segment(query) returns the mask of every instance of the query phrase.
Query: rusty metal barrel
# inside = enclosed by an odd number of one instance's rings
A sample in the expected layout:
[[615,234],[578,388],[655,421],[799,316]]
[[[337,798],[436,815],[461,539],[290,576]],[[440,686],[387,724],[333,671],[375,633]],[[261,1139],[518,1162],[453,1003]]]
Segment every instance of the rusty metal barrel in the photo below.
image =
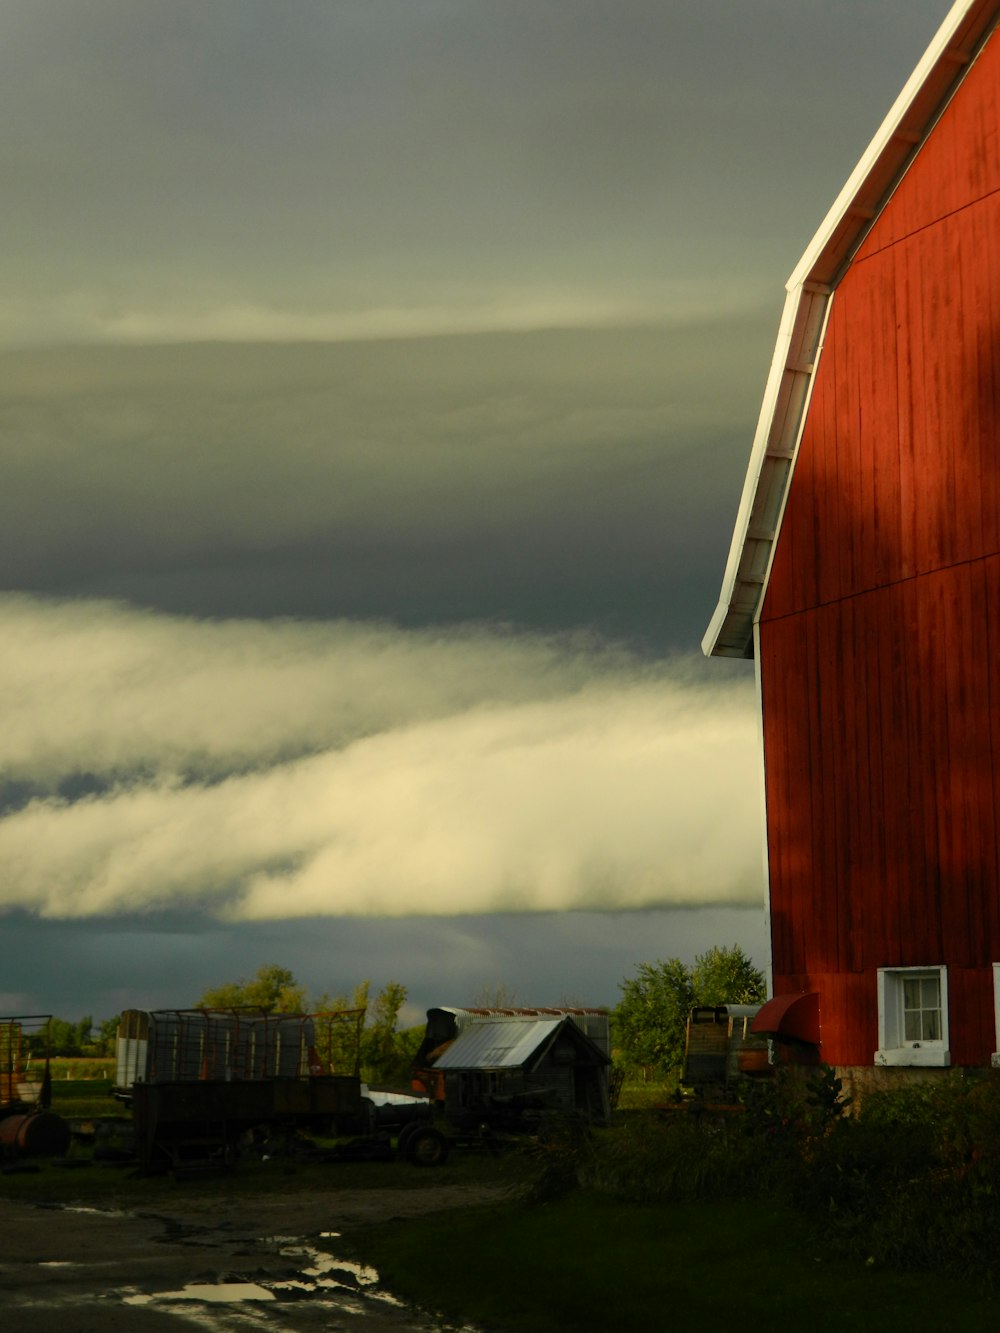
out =
[[42,1109],[20,1114],[11,1114],[0,1119],[0,1152],[4,1155],[29,1156],[62,1156],[69,1146],[71,1136],[69,1125],[62,1117],[50,1111]]

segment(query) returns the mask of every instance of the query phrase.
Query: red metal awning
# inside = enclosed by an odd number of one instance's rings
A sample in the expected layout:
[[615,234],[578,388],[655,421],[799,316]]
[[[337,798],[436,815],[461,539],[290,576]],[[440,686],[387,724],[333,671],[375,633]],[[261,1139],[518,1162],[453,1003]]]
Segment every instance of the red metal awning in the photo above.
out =
[[817,992],[802,992],[776,996],[763,1005],[751,1023],[751,1032],[810,1043],[818,1046],[820,1041],[819,1018],[819,997]]

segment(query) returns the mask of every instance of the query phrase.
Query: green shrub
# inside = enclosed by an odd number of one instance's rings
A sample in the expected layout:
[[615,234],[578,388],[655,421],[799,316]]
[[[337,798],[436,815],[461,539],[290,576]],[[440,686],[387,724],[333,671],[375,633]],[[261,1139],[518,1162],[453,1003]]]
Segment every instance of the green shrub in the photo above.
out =
[[866,1136],[885,1157],[894,1152],[900,1166],[866,1210],[856,1208],[867,1224],[862,1234],[875,1259],[903,1268],[940,1269],[956,1275],[1000,1278],[1000,1254],[995,1240],[1000,1228],[1000,1077],[994,1073],[973,1076],[957,1070],[952,1077],[916,1087],[871,1096],[865,1100],[855,1126],[855,1140]]
[[644,1202],[750,1197],[767,1190],[777,1164],[767,1153],[762,1153],[754,1130],[743,1115],[698,1114],[679,1109],[675,1112],[650,1113],[633,1116],[601,1145],[583,1179],[592,1188],[615,1197]]
[[932,1270],[996,1281],[1000,1274],[1000,1075],[956,1076],[926,1085],[868,1096],[852,1116],[832,1070],[789,1069],[767,1083],[748,1087],[742,1107],[724,1113],[679,1106],[673,1111],[619,1113],[614,1130],[597,1141],[586,1160],[578,1157],[562,1182],[574,1180],[595,1192],[640,1204],[757,1198],[793,1206],[831,1245],[852,1256],[905,1269]]
[[528,1203],[545,1203],[571,1193],[583,1180],[591,1168],[595,1154],[593,1133],[585,1120],[576,1115],[554,1115],[546,1116],[534,1143],[528,1146],[526,1153],[533,1169],[532,1177],[524,1194]]
[[889,1192],[871,1218],[862,1239],[875,1261],[901,1269],[943,1270],[952,1276],[996,1281],[1000,1274],[996,1239],[1000,1225],[1000,1203],[995,1192],[982,1192],[967,1175],[931,1170]]

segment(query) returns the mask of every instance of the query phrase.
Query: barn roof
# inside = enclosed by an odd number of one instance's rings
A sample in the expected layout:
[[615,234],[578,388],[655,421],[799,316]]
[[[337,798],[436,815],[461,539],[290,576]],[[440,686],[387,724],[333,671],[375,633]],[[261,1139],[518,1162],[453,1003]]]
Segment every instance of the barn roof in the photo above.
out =
[[610,1064],[610,1058],[577,1027],[568,1016],[540,1018],[502,1018],[478,1023],[465,1029],[434,1061],[435,1069],[478,1070],[516,1068],[534,1065],[563,1033],[590,1059],[597,1063]]
[[762,601],[821,348],[831,297],[864,237],[888,201],[940,115],[1000,19],[1000,0],[957,0],[790,277],[773,360],[768,378],[719,602],[701,645],[707,656],[754,657],[754,627]]
[[454,1016],[459,1026],[467,1025],[472,1022],[521,1020],[527,1018],[552,1017],[560,1018],[568,1016],[591,1017],[607,1017],[609,1011],[603,1007],[564,1006],[498,1007],[438,1006],[427,1013],[447,1013]]
[[517,1068],[525,1065],[540,1048],[566,1020],[556,1018],[544,1019],[524,1019],[518,1020],[484,1021],[466,1029],[434,1062],[437,1069],[480,1069]]

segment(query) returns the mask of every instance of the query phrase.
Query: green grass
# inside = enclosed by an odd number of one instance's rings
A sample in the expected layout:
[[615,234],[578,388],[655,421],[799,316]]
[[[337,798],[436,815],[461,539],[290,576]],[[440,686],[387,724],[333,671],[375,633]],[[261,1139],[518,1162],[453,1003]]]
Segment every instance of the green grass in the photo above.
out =
[[[121,1102],[110,1096],[113,1084],[114,1062],[108,1059],[56,1057],[49,1062],[49,1070],[53,1110],[68,1119],[121,1116],[127,1113]],[[33,1059],[24,1071],[24,1082],[40,1086],[43,1079],[45,1067],[44,1060]]]
[[766,1203],[737,1201],[637,1207],[579,1193],[536,1207],[513,1204],[491,1209],[439,1214],[353,1233],[348,1238],[358,1256],[375,1266],[389,1289],[435,1314],[474,1321],[484,1327],[526,1333],[614,1328],[623,1330],[686,1326],[704,1333],[730,1333],[734,1327],[758,1328],[773,1333],[842,1333],[853,1328],[868,1333],[938,1333],[944,1327],[955,1333],[996,1327],[1000,1298],[953,1280],[886,1271],[829,1257],[822,1244],[811,1240],[800,1216]]
[[656,1081],[626,1081],[623,1085],[619,1096],[618,1107],[622,1111],[647,1109],[660,1104],[669,1102],[674,1099],[678,1086],[676,1076]]
[[115,1072],[115,1062],[113,1058],[103,1057],[51,1057],[49,1064],[52,1081],[101,1080],[109,1082],[113,1081]]
[[90,1079],[70,1080],[53,1078],[51,1084],[52,1095],[51,1109],[66,1119],[73,1120],[89,1118],[128,1117],[129,1113],[122,1103],[111,1096],[112,1081],[108,1079]]

